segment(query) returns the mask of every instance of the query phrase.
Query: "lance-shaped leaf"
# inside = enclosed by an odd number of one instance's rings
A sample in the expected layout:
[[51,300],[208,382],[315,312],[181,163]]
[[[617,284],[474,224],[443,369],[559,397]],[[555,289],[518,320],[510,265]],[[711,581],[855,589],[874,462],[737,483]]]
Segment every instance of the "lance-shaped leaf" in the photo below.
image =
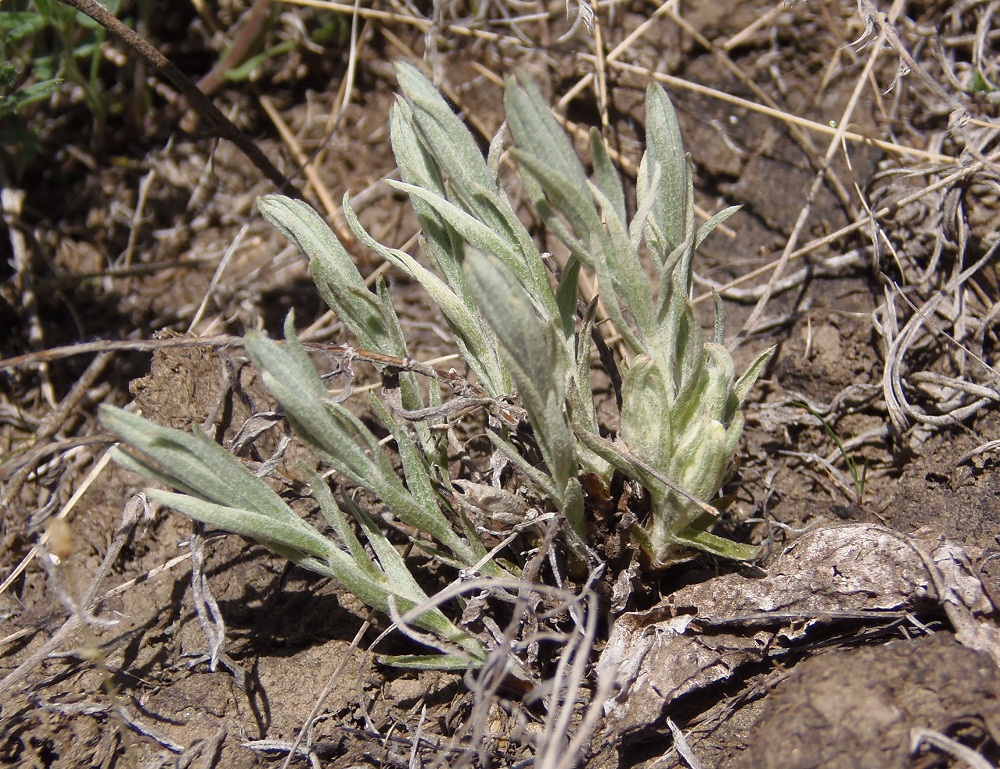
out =
[[[445,184],[441,169],[432,154],[428,151],[415,127],[411,110],[404,100],[399,100],[393,107],[390,114],[390,135],[394,154],[403,181],[408,184],[446,196]],[[450,287],[466,306],[473,306],[462,272],[461,263],[464,246],[461,236],[430,206],[419,197],[410,195],[410,202],[420,222],[423,233],[423,248]]]
[[[114,407],[102,407],[101,422],[146,458],[139,460],[119,449],[114,458],[130,469],[137,469],[169,486],[189,492],[181,494],[152,489],[146,490],[151,498],[195,520],[255,540],[305,569],[340,580],[353,594],[373,608],[389,614],[389,596],[394,598],[398,608],[407,611],[428,600],[399,554],[370,519],[358,507],[351,508],[379,559],[373,562],[356,537],[320,476],[309,470],[305,471],[325,516],[346,548],[346,552],[294,513],[280,497],[230,453],[205,437],[163,427]],[[430,608],[415,620],[415,624],[460,647],[470,655],[467,663],[475,665],[485,660],[485,651],[476,639],[454,626],[438,608]]]
[[[621,314],[630,313],[646,348],[657,331],[653,319],[653,300],[650,282],[644,271],[624,220],[616,215],[611,204],[597,187],[592,186],[591,190],[600,207],[611,248],[602,255],[605,266],[604,270],[610,277],[610,291],[619,305]],[[602,282],[602,290],[608,291],[606,284]]]
[[756,381],[776,348],[773,346],[764,350],[757,355],[742,376],[738,379],[733,388],[733,396],[737,407],[741,406]]
[[115,459],[129,468],[210,502],[252,510],[279,521],[299,521],[282,500],[265,482],[248,471],[225,449],[200,432],[192,434],[161,426],[142,417],[112,406],[102,406],[99,413],[101,423],[132,449],[137,450],[141,455],[117,453]]
[[[510,125],[518,146],[512,153],[518,162],[529,193],[547,225],[570,248],[571,253],[595,271],[600,283],[605,305],[616,327],[633,350],[640,351],[653,330],[652,296],[625,219],[624,193],[599,134],[591,132],[591,146],[594,157],[595,182],[591,184],[569,140],[552,115],[537,89],[531,82],[509,79],[505,99]],[[624,317],[626,312],[634,319],[641,335],[638,340]],[[576,237],[565,229],[555,214],[565,217]]]
[[694,243],[694,248],[698,249],[703,242],[713,231],[741,209],[741,206],[729,206],[711,217],[702,225],[698,229]]
[[[371,596],[365,603],[386,614],[390,614],[388,597],[393,595],[398,609],[405,611],[426,602],[428,597],[413,576],[401,555],[367,514],[348,497],[342,498],[342,503],[356,520],[376,555],[376,559],[371,559],[349,526],[341,509],[323,480],[314,473],[309,473],[310,485],[324,515],[347,546],[350,553],[340,553],[344,558],[335,559],[332,568],[347,571],[346,577],[354,583],[341,579],[357,596],[362,597],[360,590]],[[475,638],[456,627],[437,607],[430,607],[414,621],[417,626],[432,632],[442,639],[455,643],[470,654],[473,665],[485,659],[485,650]],[[448,660],[442,660],[442,667],[448,667]],[[359,564],[356,568],[351,568],[351,563]]]
[[493,182],[478,144],[466,125],[457,117],[430,81],[415,67],[406,63],[399,63],[395,66],[397,79],[415,126],[432,152],[446,175],[460,186],[477,185],[487,189]]
[[515,276],[498,261],[471,250],[466,257],[465,270],[470,289],[495,333],[503,355],[535,433],[536,440],[555,483],[557,508],[563,509],[564,494],[571,478],[575,478],[578,468],[575,439],[567,419],[564,407],[567,380],[573,373],[572,365],[552,321],[543,319],[536,311],[527,293]]
[[622,410],[620,438],[631,452],[658,468],[667,467],[674,452],[675,442],[670,415],[674,399],[672,384],[655,361],[648,356],[643,355],[635,358],[623,377],[622,390]]
[[[323,299],[364,347],[389,356],[406,357],[406,344],[397,316],[382,281],[378,282],[376,293],[372,294],[347,252],[322,218],[306,203],[275,194],[258,198],[258,207],[264,217],[295,244],[309,260],[311,275]],[[402,402],[405,408],[418,409],[424,406],[417,383],[412,373],[405,372],[400,377]],[[424,427],[424,440],[429,439]]]
[[565,178],[570,185],[581,191],[586,189],[588,181],[582,165],[565,132],[558,124],[537,87],[530,79],[507,77],[505,85],[504,105],[507,115],[507,121],[519,148],[528,155],[547,160],[551,168]]
[[[419,199],[431,207],[470,245],[501,260],[518,278],[525,286],[531,288],[531,297],[543,312],[555,303],[546,277],[544,287],[540,289],[535,273],[525,261],[522,254],[502,231],[490,226],[465,208],[433,192],[400,182],[388,181],[390,185]],[[534,253],[534,262],[542,263],[536,249]]]
[[325,561],[335,549],[332,543],[299,518],[282,520],[250,510],[211,503],[188,495],[150,489],[149,494],[153,499],[194,519],[255,540],[289,557],[289,553],[298,554],[289,559],[298,562],[310,557]]
[[[652,208],[650,223],[654,229],[648,240],[662,263],[685,239],[685,225],[690,214],[688,194],[690,179],[687,159],[674,109],[666,93],[659,84],[651,83],[646,91],[646,133],[647,147],[637,180],[639,205],[642,206],[647,196],[652,195],[656,202]],[[657,186],[651,186],[657,165],[659,170]]]
[[262,215],[307,256],[314,281],[323,299],[357,338],[363,347],[396,357],[404,357],[406,353],[405,341],[392,305],[386,307],[368,288],[353,261],[329,227],[311,206],[303,202],[279,195],[273,194],[258,198],[258,207]]
[[246,352],[262,372],[265,385],[282,406],[294,430],[310,447],[335,469],[360,487],[367,489],[380,498],[390,511],[405,523],[433,537],[450,551],[457,561],[469,567],[477,562],[476,553],[454,530],[438,506],[422,503],[405,486],[381,447],[378,438],[354,415],[342,405],[330,399],[306,352],[295,336],[291,315],[285,325],[286,341],[280,346],[260,334],[247,335]]
[[496,346],[474,305],[466,305],[441,279],[403,251],[388,248],[377,242],[362,226],[345,196],[344,213],[349,226],[361,242],[373,250],[381,257],[418,281],[445,316],[465,359],[491,395],[498,397],[509,394],[510,386],[509,376],[500,361]]
[[538,300],[548,303],[543,294],[547,287],[545,271],[530,235],[515,213],[508,198],[497,185],[494,174],[488,168],[473,136],[453,112],[435,88],[416,68],[406,64],[398,64],[396,68],[398,80],[412,117],[412,123],[429,153],[433,156],[456,199],[463,209],[507,240],[516,253],[520,266],[514,270],[527,269],[532,276],[526,283]]
[[612,161],[600,132],[596,128],[592,128],[589,137],[594,170],[594,183],[610,203],[610,207],[621,222],[626,222],[626,207],[624,191],[621,181]]
[[[421,507],[437,515],[441,514],[440,507],[442,500],[434,485],[437,481],[431,474],[431,469],[404,427],[396,420],[379,400],[372,395],[369,403],[377,416],[391,431],[399,451],[408,490]],[[483,573],[498,576],[509,576],[491,560],[486,560],[487,550],[472,527],[464,527],[465,540],[458,536],[450,526],[448,538],[435,537],[462,559],[452,564],[459,568],[466,568],[484,560]],[[442,556],[442,560],[448,560],[448,556]],[[417,546],[424,546],[418,541]]]
[[[533,201],[546,224],[570,250],[572,255],[594,271],[607,297],[605,305],[612,320],[625,341],[635,351],[643,350],[644,344],[624,318],[623,309],[627,302],[616,292],[620,289],[621,280],[628,280],[632,277],[620,272],[616,276],[612,264],[615,260],[615,243],[610,236],[590,194],[590,185],[581,190],[574,187],[569,179],[544,160],[515,149],[512,153],[517,160],[524,179],[534,178],[541,197]],[[558,214],[566,217],[575,233],[570,233],[559,219]],[[638,309],[640,315],[646,316],[640,299]],[[564,335],[570,336],[572,329],[564,328]]]

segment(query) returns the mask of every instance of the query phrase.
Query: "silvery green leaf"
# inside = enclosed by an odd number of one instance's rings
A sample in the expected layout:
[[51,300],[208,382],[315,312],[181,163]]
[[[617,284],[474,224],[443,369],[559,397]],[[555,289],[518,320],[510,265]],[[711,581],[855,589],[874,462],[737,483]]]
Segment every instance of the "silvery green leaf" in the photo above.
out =
[[[470,668],[470,658],[449,654],[432,654],[428,655],[378,655],[377,660],[384,665],[404,669],[424,671],[465,672]],[[476,660],[477,663],[483,660]]]
[[[396,68],[398,81],[412,116],[412,121],[425,146],[443,172],[454,194],[461,200],[465,210],[492,230],[503,234],[522,257],[524,266],[531,268],[530,256],[536,252],[531,237],[518,218],[507,197],[497,186],[471,133],[452,111],[431,83],[415,67],[399,63]],[[545,276],[542,271],[535,274],[535,289],[541,289],[539,278]]]
[[[732,459],[732,451],[727,450],[730,444],[730,436],[723,425],[714,419],[704,418],[695,420],[678,441],[674,462],[677,472],[675,482],[698,499],[708,501],[719,489]],[[690,519],[673,521],[671,528],[675,530],[688,524]],[[691,514],[696,517],[699,513],[697,508],[691,506]]]
[[[723,553],[723,549],[716,548],[718,537],[701,538],[696,531],[688,528],[689,523],[705,519],[703,507],[693,502],[676,490],[684,487],[675,481],[673,487],[665,486],[660,479],[646,470],[643,462],[636,462],[621,441],[609,441],[598,436],[578,431],[579,440],[629,478],[639,481],[652,494],[654,510],[646,527],[635,527],[632,533],[642,549],[649,555],[654,568],[661,568],[669,563],[670,555],[680,541],[681,531],[686,538],[684,542],[687,546],[701,548],[700,541],[707,542],[706,549],[712,552]],[[747,554],[746,546],[734,545],[732,553],[742,552]],[[735,429],[742,430],[742,421]]]
[[581,263],[577,258],[571,256],[562,272],[556,294],[556,302],[559,309],[559,316],[562,329],[566,332],[575,328],[577,309],[579,298],[579,278]]
[[[657,205],[653,207],[652,218],[664,240],[664,248],[661,259],[685,240],[685,223],[689,215],[687,189],[690,185],[688,163],[674,109],[666,93],[660,85],[651,82],[646,92],[647,175],[652,172],[652,161],[660,165],[660,182],[656,193]],[[648,190],[650,180],[648,176],[643,182]]]
[[321,511],[326,521],[334,531],[340,541],[347,549],[350,556],[358,567],[370,579],[377,582],[382,576],[376,565],[371,562],[368,554],[350,526],[343,511],[337,503],[326,482],[320,475],[310,468],[303,466],[299,468],[304,473],[315,498],[319,502]]
[[487,552],[481,543],[470,543],[458,536],[440,508],[440,498],[434,490],[428,467],[404,428],[392,418],[380,401],[372,397],[370,403],[377,416],[391,430],[399,451],[407,484],[407,488],[423,515],[419,518],[400,516],[401,520],[432,536],[449,550],[462,566],[469,567],[477,563]]
[[[416,376],[411,372],[399,372],[401,402],[404,408],[410,410],[416,410],[424,407],[424,402]],[[379,277],[375,284],[376,295],[386,315],[396,318],[389,291],[383,278]],[[417,430],[422,442],[429,442],[431,438],[428,426],[424,424],[417,425]],[[400,347],[405,350],[406,344],[402,337],[402,332],[397,320],[395,325],[400,335]]]
[[[413,123],[412,113],[405,101],[399,101],[392,108],[390,118],[390,132],[393,150],[402,180],[407,183],[445,196],[445,185],[436,162],[423,144]],[[464,246],[461,238],[433,208],[417,196],[410,196],[410,202],[419,219],[423,233],[423,248],[448,284],[465,305],[471,306],[472,302],[465,285],[461,269],[461,260]]]
[[[427,595],[413,577],[401,556],[367,514],[349,498],[344,498],[345,503],[358,523],[379,559],[379,565],[373,563],[347,525],[343,515],[323,481],[313,474],[313,489],[324,510],[331,509],[327,519],[339,521],[335,527],[343,540],[354,542],[349,546],[350,554],[337,550],[328,559],[330,570],[353,593],[371,607],[389,615],[388,595],[393,595],[398,608],[405,611],[427,601]],[[486,655],[478,641],[454,626],[437,607],[431,606],[414,621],[417,626],[434,633],[443,639],[458,643],[470,653],[475,661],[482,660]]]
[[445,316],[465,359],[473,369],[492,396],[498,397],[509,393],[509,379],[499,359],[498,353],[492,339],[486,331],[477,312],[458,298],[443,281],[403,251],[388,248],[380,244],[364,230],[349,203],[345,201],[344,212],[348,224],[359,240],[381,257],[418,281]]
[[507,124],[505,120],[499,128],[490,143],[487,158],[487,166],[494,183],[497,183],[499,179],[500,163],[505,149],[505,135],[507,128]]
[[391,586],[390,592],[394,595],[410,601],[415,605],[425,601],[427,596],[408,569],[403,558],[381,530],[366,512],[350,498],[344,497],[344,503],[359,525],[374,552],[386,580]]
[[[593,196],[585,192],[592,187],[588,184],[582,191],[573,188],[568,178],[562,177],[543,161],[516,149],[512,151],[524,176],[535,177],[540,188],[549,196],[549,201],[537,207],[547,226],[571,249],[571,253],[594,271],[603,289],[608,295],[605,306],[618,332],[633,350],[640,351],[645,347],[626,320],[622,311],[624,299],[616,293],[616,277],[608,261],[614,261],[615,247],[595,207]],[[566,217],[580,239],[568,233],[554,214],[553,210]]]
[[677,360],[676,368],[679,369],[680,376],[676,381],[679,409],[687,408],[682,401],[688,394],[697,392],[705,360],[703,330],[690,302],[684,301],[683,312],[674,347]]
[[465,271],[470,288],[495,333],[504,358],[535,431],[535,437],[556,483],[556,488],[560,495],[570,477],[576,475],[577,465],[575,443],[564,412],[565,387],[572,370],[553,323],[542,318],[514,274],[501,263],[475,251],[470,251],[466,256]]
[[280,519],[249,510],[211,503],[191,496],[152,489],[148,491],[151,498],[194,519],[239,535],[245,536],[269,546],[278,546],[322,559],[327,558],[335,546],[297,516]]
[[[395,593],[393,582],[384,576],[379,580],[371,580],[349,562],[347,554],[339,552],[339,556],[331,560],[329,567],[335,577],[344,584],[347,589],[369,606],[386,615],[390,613],[389,598],[391,594],[398,610],[409,611],[417,605],[409,598]],[[462,633],[438,610],[432,608],[418,616],[413,622],[419,627],[433,633],[446,640],[467,635]]]
[[598,129],[592,127],[589,137],[594,170],[594,184],[600,190],[609,202],[617,218],[622,222],[626,222],[626,209],[624,192],[621,181],[608,153],[606,146]]
[[[388,184],[423,202],[442,217],[466,242],[485,252],[490,253],[499,258],[523,280],[530,281],[530,276],[523,267],[517,253],[509,241],[475,217],[437,193],[402,182],[387,180]],[[384,251],[391,255],[384,256],[408,273],[412,273],[415,262],[403,252],[381,246],[363,229],[352,210],[348,216],[348,223],[357,236],[364,239],[366,246],[379,245],[380,252]],[[349,206],[345,205],[345,215]]]
[[677,533],[675,540],[677,545],[686,546],[714,554],[723,558],[742,561],[753,561],[760,555],[761,547],[743,544],[706,532],[708,531],[686,528]]
[[320,295],[365,348],[402,358],[406,353],[402,335],[394,312],[387,316],[385,309],[369,290],[349,255],[321,217],[306,203],[279,195],[267,195],[258,199],[258,207],[262,215],[286,237],[293,242],[309,260],[311,273]]
[[567,400],[572,410],[571,419],[575,425],[583,425],[592,430],[597,430],[597,418],[590,378],[592,339],[597,302],[593,299],[586,309],[580,329],[575,338],[574,358],[576,366],[574,374],[568,381]]
[[[600,428],[590,378],[592,337],[594,328],[594,319],[597,303],[594,299],[588,307],[583,319],[583,324],[577,335],[575,356],[576,366],[575,376],[569,381],[566,393],[567,412],[573,431],[584,430],[598,435]],[[610,482],[611,466],[580,443],[577,447],[578,460],[585,471],[597,475],[606,485]]]
[[666,236],[659,228],[659,223],[652,214],[652,209],[658,202],[661,174],[659,162],[651,158],[647,150],[641,157],[636,180],[636,204],[637,214],[642,211],[643,217],[636,217],[633,222],[639,221],[643,223],[646,240],[650,250],[656,262],[660,264],[671,251],[668,247]]
[[[546,224],[571,250],[574,255],[596,271],[599,265],[595,264],[611,252],[612,246],[587,190],[590,185],[582,165],[565,133],[554,118],[536,86],[527,78],[516,80],[508,77],[504,100],[509,124],[518,147],[511,151],[521,169],[525,187]],[[623,192],[600,138],[596,137],[595,169],[598,187],[607,190],[606,197],[623,222],[625,217]],[[552,214],[557,212],[565,216],[581,242],[571,236]],[[628,328],[620,330],[624,334],[629,334]]]
[[495,448],[500,451],[511,464],[531,481],[541,494],[553,500],[558,499],[560,492],[556,488],[551,477],[529,463],[525,460],[514,446],[500,434],[490,430],[488,435]]
[[437,90],[416,67],[405,63],[397,63],[395,68],[398,82],[416,125],[428,147],[437,152],[436,157],[447,176],[463,187],[467,183],[490,187],[492,180],[478,145],[465,123],[456,116]]
[[547,331],[552,325],[541,315],[517,276],[498,261],[471,248],[466,256],[465,266],[466,278],[471,290],[487,321],[495,334],[522,398],[533,402],[525,408],[537,410],[548,399],[544,393],[562,391],[566,371],[561,366],[563,357],[553,353],[551,335]]
[[251,509],[280,521],[298,518],[287,507],[278,495],[244,466],[228,451],[201,433],[191,434],[158,425],[139,416],[111,406],[102,406],[99,413],[102,424],[126,443],[151,459],[160,467],[154,467],[140,457],[132,468],[217,504]]
[[[541,199],[536,205],[536,209],[546,226],[568,249],[570,258],[567,264],[567,270],[576,262],[589,266],[594,261],[586,243],[571,232],[552,209],[543,194]],[[563,323],[563,333],[568,338],[572,333],[576,323],[565,311],[569,306],[570,291],[566,290],[562,294],[561,298],[557,297],[556,304],[559,311],[559,317]],[[522,180],[530,178],[529,174],[522,176]]]
[[725,339],[725,327],[724,310],[721,295],[713,289],[713,298],[715,313],[715,343],[720,346],[724,345]]
[[508,239],[501,236],[498,231],[445,198],[433,192],[400,182],[388,181],[391,186],[423,201],[429,205],[472,246],[499,259],[512,270],[525,285],[533,285],[533,279],[515,247]]
[[666,255],[665,259],[657,268],[658,292],[658,317],[661,327],[665,328],[669,327],[669,321],[665,320],[665,315],[671,312],[670,302],[671,298],[670,294],[676,286],[680,292],[680,296],[687,297],[686,276],[682,274],[674,275],[684,270],[686,265],[690,265],[692,252],[687,243],[682,243]]
[[699,248],[703,241],[720,225],[740,210],[741,206],[737,205],[728,207],[717,213],[707,220],[698,230],[695,238],[694,245],[695,249]]
[[386,485],[398,480],[390,463],[385,459],[376,439],[359,420],[331,399],[304,349],[295,336],[291,314],[285,325],[286,341],[280,346],[259,333],[247,334],[245,345],[249,357],[262,372],[265,385],[282,406],[293,428],[314,449],[322,452],[335,469],[357,483],[371,489],[378,488],[384,491]]
[[640,483],[648,490],[652,492],[663,489],[663,484],[636,461],[629,450],[621,440],[610,441],[588,431],[577,430],[576,434],[579,441],[590,450],[603,459],[624,475]]
[[[384,575],[377,581],[370,580],[348,562],[347,554],[340,552],[338,556],[331,561],[330,568],[334,576],[344,584],[347,589],[371,607],[388,616],[391,611],[389,597],[392,597],[396,610],[405,613],[428,601],[425,597],[418,601],[397,592],[397,583]],[[444,641],[453,643],[468,651],[473,662],[473,666],[486,658],[486,652],[475,638],[459,629],[436,607],[430,606],[412,620],[413,625],[432,633]]]
[[582,537],[586,531],[585,501],[582,487],[577,477],[570,477],[561,495],[562,500],[561,511],[572,529]]
[[747,395],[776,348],[773,346],[764,350],[758,354],[742,376],[736,382],[733,388],[733,392],[737,404],[741,406]]
[[686,191],[687,203],[687,218],[684,223],[683,236],[681,243],[668,253],[658,268],[658,277],[660,289],[660,304],[657,314],[662,329],[669,323],[664,318],[665,314],[670,312],[668,306],[673,297],[683,298],[684,303],[688,301],[692,285],[692,262],[694,254],[694,243],[695,233],[693,187],[689,181]]
[[726,479],[730,476],[732,468],[732,460],[738,448],[745,424],[745,418],[742,412],[736,411],[732,416],[731,420],[726,427],[726,435],[724,447],[729,460],[722,482],[724,483]]
[[[625,221],[617,216],[608,201],[597,187],[591,186],[591,191],[600,206],[610,246],[603,256],[611,283],[610,287],[616,301],[620,304],[622,312],[628,311],[634,319],[641,339],[648,340],[656,333],[653,318],[653,299],[649,280],[633,247]],[[602,283],[602,289],[607,293],[609,287]]]
[[[598,186],[589,184],[583,189],[574,188],[571,177],[565,177],[544,160],[515,149],[513,153],[524,173],[535,178],[539,187],[548,197],[546,205],[538,207],[548,227],[570,248],[573,255],[596,272],[605,300],[605,306],[618,331],[633,350],[643,350],[641,338],[652,332],[652,317],[650,288],[624,222],[615,211],[615,204],[606,197]],[[567,218],[580,240],[569,234],[551,211],[558,212]],[[636,336],[622,312],[626,309],[633,315],[640,330],[640,337]],[[595,199],[601,211],[594,206]]]
[[419,504],[405,487],[381,447],[378,439],[361,420],[341,405],[325,397],[325,389],[301,345],[295,337],[293,324],[286,322],[286,341],[281,347],[260,335],[247,335],[246,349],[252,360],[263,372],[264,383],[283,407],[290,423],[298,435],[332,467],[356,484],[376,494],[394,514],[409,525],[438,537],[446,530],[455,536],[439,511],[427,510]]
[[414,443],[407,432],[405,426],[395,419],[386,407],[374,394],[369,394],[369,406],[382,424],[387,427],[393,436],[399,452],[407,488],[419,505],[429,510],[438,508],[438,498],[433,487],[429,467],[419,453]]
[[670,416],[674,406],[674,395],[670,384],[656,361],[645,355],[636,356],[622,379],[622,409],[620,438],[630,451],[655,467],[666,467],[674,455],[674,439]]
[[[156,464],[147,461],[118,446],[112,446],[109,452],[112,459],[120,466],[129,471],[166,486],[172,487],[183,493],[197,496],[196,492],[173,475],[160,469]],[[128,442],[130,440],[120,435],[121,440]],[[102,405],[101,409],[114,407]]]
[[593,261],[595,253],[603,255],[610,251],[611,245],[589,191],[590,184],[584,177],[583,186],[579,187],[574,184],[575,174],[566,174],[564,169],[555,165],[547,154],[540,157],[519,147],[510,150],[524,176],[531,176],[548,197],[552,209],[562,214],[576,233],[583,240],[584,248],[592,255],[588,262]]
[[[384,571],[384,582],[387,591],[395,598],[396,609],[405,613],[422,604],[428,604],[428,608],[412,620],[414,624],[435,634],[441,639],[455,644],[470,654],[472,663],[481,662],[485,657],[485,651],[477,639],[455,626],[438,607],[431,605],[426,594],[410,572],[403,558],[378,528],[375,523],[360,507],[352,504],[352,513],[358,521],[377,556]],[[391,613],[387,604],[383,612]]]
[[700,396],[699,411],[726,424],[732,415],[730,404],[735,375],[734,365],[731,356],[723,346],[713,343],[704,343],[706,383]]
[[648,194],[637,193],[637,209],[634,217],[629,226],[629,234],[633,249],[638,251],[643,234],[646,234],[650,250],[657,255],[657,262],[669,263],[670,259],[663,259],[661,254],[666,252],[662,236],[651,217],[653,207],[657,202],[656,192],[659,188],[660,178],[660,166],[657,162],[652,165],[651,173],[647,176],[644,156],[638,175],[638,179],[643,180],[650,190]]
[[508,124],[519,148],[534,157],[547,159],[550,165],[578,189],[585,190],[588,181],[582,165],[564,130],[558,124],[536,85],[528,78],[518,79],[507,77],[504,100]]
[[[495,219],[496,223],[490,225],[500,237],[514,246],[520,260],[521,269],[513,270],[519,274],[523,269],[530,278],[530,282],[525,282],[525,287],[529,292],[550,314],[555,312],[555,304],[549,281],[549,277],[537,247],[521,221],[513,211],[505,194],[497,189],[486,190],[473,187],[463,191],[455,190],[456,194],[461,194],[461,202],[465,209],[483,221],[488,223]],[[488,210],[496,212],[496,216],[484,216],[483,212]]]

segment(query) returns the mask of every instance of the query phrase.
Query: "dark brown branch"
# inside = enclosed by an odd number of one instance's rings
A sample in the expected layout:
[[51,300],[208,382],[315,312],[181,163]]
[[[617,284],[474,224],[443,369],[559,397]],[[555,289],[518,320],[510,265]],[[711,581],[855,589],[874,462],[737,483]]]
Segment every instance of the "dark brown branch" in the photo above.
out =
[[139,34],[125,25],[94,0],[59,0],[63,3],[76,9],[94,20],[173,83],[197,112],[210,123],[220,137],[228,140],[235,144],[259,170],[286,193],[301,198],[301,192],[271,162],[249,137],[242,133],[191,80],[175,65]]

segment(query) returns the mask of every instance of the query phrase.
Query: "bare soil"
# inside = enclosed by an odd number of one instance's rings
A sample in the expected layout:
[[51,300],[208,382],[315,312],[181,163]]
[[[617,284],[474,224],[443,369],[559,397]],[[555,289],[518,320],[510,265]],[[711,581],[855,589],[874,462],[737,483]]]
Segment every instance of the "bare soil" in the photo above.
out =
[[[1000,665],[996,609],[1000,520],[1000,376],[997,372],[998,236],[996,38],[992,3],[896,2],[891,26],[868,29],[855,4],[822,0],[792,4],[714,0],[668,12],[637,1],[600,7],[597,39],[561,4],[454,4],[437,9],[378,3],[389,15],[362,19],[353,54],[346,11],[276,6],[263,32],[263,46],[294,39],[293,50],[264,61],[251,83],[222,83],[211,96],[321,210],[320,189],[336,203],[349,191],[370,233],[400,248],[417,232],[403,198],[378,180],[395,173],[386,124],[396,85],[390,62],[403,58],[422,65],[471,122],[484,147],[503,122],[500,74],[527,71],[554,103],[595,71],[605,90],[585,87],[558,111],[576,126],[603,125],[631,186],[643,143],[643,93],[652,72],[665,76],[693,162],[698,204],[710,214],[734,203],[744,208],[705,243],[696,263],[696,298],[711,323],[711,288],[721,288],[738,368],[771,343],[778,348],[747,408],[747,427],[722,531],[766,546],[759,565],[734,565],[701,558],[640,578],[620,624],[665,641],[631,660],[636,671],[607,702],[577,764],[590,767],[872,767],[988,766],[1000,761]],[[490,709],[490,737],[462,753],[475,700],[461,675],[380,668],[364,651],[385,623],[337,585],[291,567],[258,544],[202,531],[178,514],[139,502],[128,536],[115,537],[144,482],[104,459],[111,439],[95,419],[98,405],[137,403],[143,414],[172,427],[202,424],[223,442],[272,401],[239,350],[202,347],[75,354],[55,348],[97,340],[156,340],[166,332],[210,337],[262,328],[276,337],[289,310],[313,341],[352,342],[312,289],[305,261],[255,213],[254,198],[275,189],[230,143],[218,140],[167,84],[137,71],[116,43],[101,73],[113,112],[101,136],[72,88],[28,112],[43,154],[19,175],[5,170],[5,191],[24,191],[23,206],[5,200],[0,277],[0,538],[0,763],[23,767],[526,765],[537,752],[541,707],[505,690]],[[166,3],[145,34],[195,80],[210,70],[246,15],[248,3],[226,0],[198,13]],[[415,360],[453,353],[445,322],[404,275],[387,273]],[[789,567],[830,528],[858,524],[859,551]],[[604,623],[576,717],[578,724],[614,638]],[[310,185],[263,103],[272,103],[313,165]],[[873,551],[870,585],[846,589],[836,579]],[[724,603],[726,584],[767,586],[746,603]],[[645,664],[693,672],[678,682],[648,679]],[[868,548],[894,536],[925,561]],[[374,256],[350,245],[365,275],[379,267]],[[378,650],[412,651],[412,643],[396,635]],[[350,61],[356,67],[346,107],[340,111]],[[607,55],[644,24],[646,30],[613,56]],[[210,640],[224,623],[216,660]],[[779,592],[808,583],[806,594]],[[910,71],[899,77],[902,50]]]

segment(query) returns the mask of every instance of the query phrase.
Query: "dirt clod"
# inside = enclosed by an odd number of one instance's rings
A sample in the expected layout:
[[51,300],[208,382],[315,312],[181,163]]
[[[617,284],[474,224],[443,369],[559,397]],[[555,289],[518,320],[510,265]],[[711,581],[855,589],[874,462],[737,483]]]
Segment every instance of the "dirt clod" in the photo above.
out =
[[722,769],[748,769],[767,766],[771,769],[882,769],[889,767],[920,769],[955,765],[947,755],[931,749],[911,750],[912,730],[931,729],[959,741],[994,763],[1000,758],[1000,674],[990,658],[961,646],[946,632],[926,638],[896,641],[872,647],[836,650],[802,661],[767,699],[763,712],[751,729],[745,750],[737,758],[721,765]]

